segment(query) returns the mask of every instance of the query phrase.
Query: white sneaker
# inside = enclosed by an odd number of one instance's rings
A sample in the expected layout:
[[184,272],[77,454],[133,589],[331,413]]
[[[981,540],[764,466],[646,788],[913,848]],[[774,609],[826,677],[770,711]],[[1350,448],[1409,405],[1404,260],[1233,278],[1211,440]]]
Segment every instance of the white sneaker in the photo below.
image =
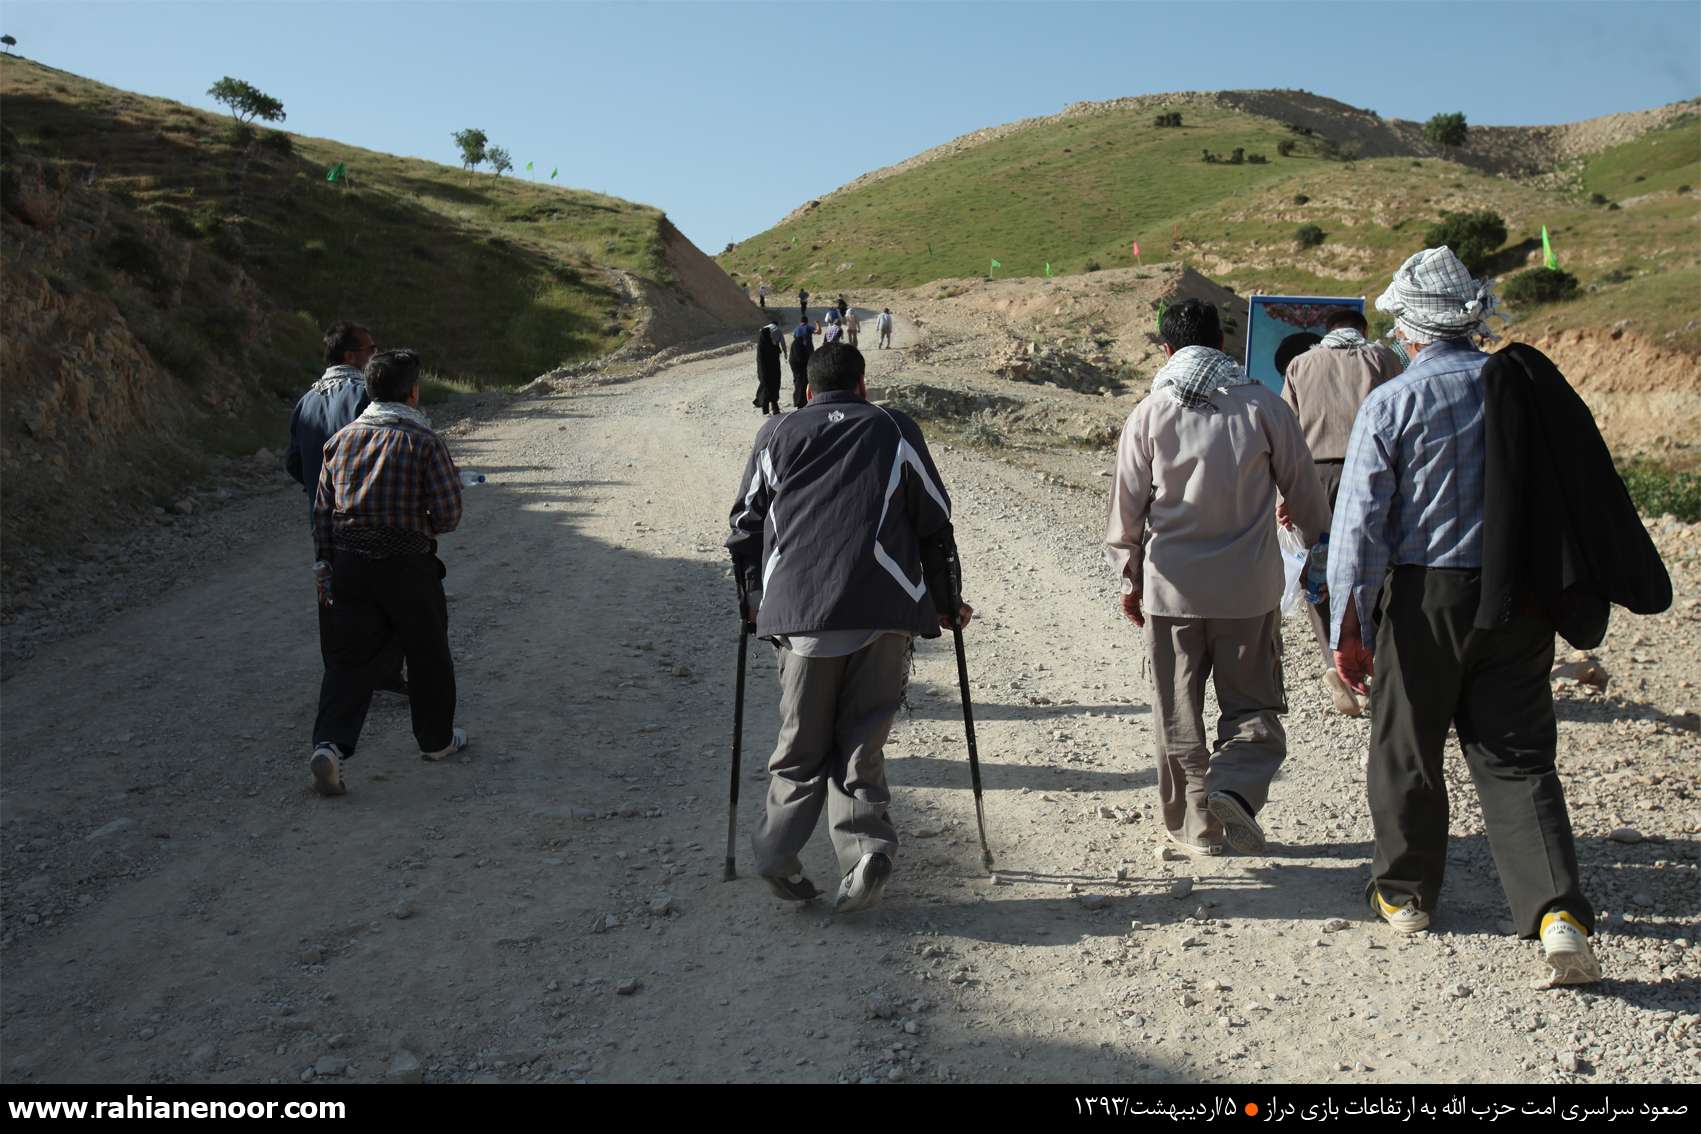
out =
[[1188,842],[1177,833],[1166,829],[1165,834],[1169,843],[1182,852],[1192,857],[1213,857],[1222,856],[1225,852],[1224,843],[1216,842],[1197,844]]
[[1541,924],[1540,937],[1545,961],[1552,973],[1549,986],[1574,985],[1598,982],[1602,978],[1599,963],[1593,953],[1581,924],[1572,914],[1562,910],[1553,910],[1544,916]]
[[1324,672],[1322,680],[1325,690],[1337,712],[1349,717],[1359,717],[1364,709],[1355,695],[1335,669],[1331,668]]
[[864,855],[853,869],[844,876],[833,906],[833,913],[849,913],[868,908],[878,903],[892,871],[892,864],[889,857],[880,853],[870,853]]
[[342,777],[340,764],[342,756],[340,748],[335,743],[326,742],[317,745],[310,760],[310,771],[313,777],[315,789],[323,796],[338,796],[346,794],[347,789]]
[[1414,901],[1401,906],[1394,906],[1384,900],[1378,891],[1373,887],[1370,894],[1370,904],[1373,911],[1397,931],[1407,934],[1414,934],[1426,930],[1429,925],[1429,915],[1417,907]]
[[454,727],[452,731],[451,743],[443,749],[434,752],[420,751],[421,758],[427,761],[440,761],[448,758],[459,752],[467,746],[468,742],[466,731],[459,727]]
[[1255,855],[1263,853],[1267,846],[1265,835],[1251,812],[1228,792],[1211,792],[1207,801],[1207,808],[1223,825],[1226,840],[1234,849],[1243,854]]

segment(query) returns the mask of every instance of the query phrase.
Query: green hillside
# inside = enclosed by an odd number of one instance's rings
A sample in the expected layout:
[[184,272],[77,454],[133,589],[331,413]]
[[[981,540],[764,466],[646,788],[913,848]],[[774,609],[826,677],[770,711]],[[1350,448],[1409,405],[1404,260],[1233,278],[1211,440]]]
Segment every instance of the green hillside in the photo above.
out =
[[[20,58],[0,59],[8,212],[15,212],[20,161],[38,164],[48,185],[90,185],[112,195],[120,224],[100,246],[104,255],[80,258],[60,269],[66,286],[106,291],[145,332],[150,351],[175,370],[197,370],[222,360],[261,377],[280,393],[299,389],[316,362],[318,331],[338,316],[370,323],[382,345],[417,347],[441,376],[498,384],[526,380],[562,362],[603,353],[624,339],[616,288],[605,266],[665,282],[657,209],[604,196],[367,151],[335,142],[261,129],[252,144],[235,135],[230,117],[118,90]],[[242,269],[263,294],[268,327],[241,326],[253,312],[182,305],[160,318],[138,309],[170,282],[158,230],[191,242],[211,260]],[[271,343],[264,355],[231,359],[232,343],[259,337]],[[346,163],[347,181],[329,184],[325,171],[336,162]]]
[[[1294,132],[1277,120],[1223,108],[1188,105],[1180,128],[1156,126],[1151,109],[1112,110],[1048,120],[836,194],[718,257],[730,274],[787,292],[801,284],[823,295],[862,286],[903,287],[947,277],[985,274],[993,258],[1003,262],[998,274],[1039,276],[1048,260],[1059,275],[1130,263],[1129,241],[1139,240],[1146,264],[1178,259],[1239,289],[1354,294],[1379,289],[1404,256],[1422,246],[1425,230],[1446,211],[1492,209],[1506,218],[1510,236],[1494,267],[1508,273],[1526,265],[1546,223],[1563,265],[1589,289],[1579,300],[1515,313],[1538,327],[1600,326],[1636,310],[1643,329],[1691,350],[1701,350],[1701,331],[1692,325],[1701,285],[1701,214],[1689,186],[1701,186],[1701,125],[1694,117],[1562,168],[1540,182],[1511,180],[1431,157],[1346,161],[1353,140]],[[1267,157],[1266,163],[1205,163],[1205,149],[1227,158],[1237,148]],[[1325,230],[1322,246],[1301,249],[1294,235],[1308,223]]]

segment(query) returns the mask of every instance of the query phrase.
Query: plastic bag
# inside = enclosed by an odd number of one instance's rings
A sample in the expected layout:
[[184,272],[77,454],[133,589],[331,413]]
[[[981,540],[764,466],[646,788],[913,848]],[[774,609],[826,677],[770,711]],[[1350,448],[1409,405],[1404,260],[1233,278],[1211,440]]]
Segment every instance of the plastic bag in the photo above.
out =
[[1284,573],[1284,588],[1281,600],[1280,609],[1284,617],[1290,614],[1304,602],[1303,574],[1308,561],[1310,550],[1297,530],[1292,530],[1277,524],[1277,535]]

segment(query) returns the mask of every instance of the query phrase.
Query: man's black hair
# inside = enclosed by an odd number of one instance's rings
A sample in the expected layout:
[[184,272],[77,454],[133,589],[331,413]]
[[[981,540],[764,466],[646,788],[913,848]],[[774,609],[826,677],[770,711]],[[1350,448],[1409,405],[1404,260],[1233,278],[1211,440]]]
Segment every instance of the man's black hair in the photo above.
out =
[[410,349],[385,350],[375,354],[365,367],[365,382],[369,398],[376,402],[405,402],[419,381],[420,361],[418,354]]
[[1220,350],[1223,344],[1223,334],[1216,306],[1197,299],[1188,299],[1165,308],[1161,324],[1162,339],[1175,351],[1188,346],[1203,346]]
[[1326,329],[1331,331],[1344,328],[1351,328],[1364,335],[1368,329],[1368,323],[1361,311],[1353,308],[1339,308],[1330,314],[1325,321]]
[[1322,337],[1312,332],[1297,332],[1285,337],[1275,350],[1274,361],[1278,373],[1285,376],[1288,364],[1300,355],[1321,341]]
[[361,335],[371,336],[367,327],[348,321],[338,321],[325,331],[323,338],[323,343],[325,350],[325,365],[330,366],[343,364],[346,354],[359,351],[362,346]]
[[807,368],[808,386],[817,394],[854,390],[865,374],[866,361],[859,350],[842,342],[832,342],[818,348],[810,358]]

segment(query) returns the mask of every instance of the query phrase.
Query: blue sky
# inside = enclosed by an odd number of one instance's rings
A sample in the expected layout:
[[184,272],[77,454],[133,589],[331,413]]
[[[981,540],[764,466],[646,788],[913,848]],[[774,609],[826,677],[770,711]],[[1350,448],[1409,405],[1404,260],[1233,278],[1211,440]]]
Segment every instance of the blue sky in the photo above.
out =
[[454,162],[453,129],[478,125],[523,164],[561,167],[561,182],[657,205],[708,253],[764,229],[800,203],[864,173],[971,130],[1060,109],[1070,102],[1185,89],[1297,87],[1406,119],[1459,109],[1479,124],[1553,124],[1701,95],[1701,0],[1660,2],[1260,3],[946,3],[512,2],[508,0],[170,3],[151,0],[5,0],[0,23],[25,55],[115,86],[212,108],[204,90],[223,74],[245,79],[285,102],[288,129],[383,151]]

